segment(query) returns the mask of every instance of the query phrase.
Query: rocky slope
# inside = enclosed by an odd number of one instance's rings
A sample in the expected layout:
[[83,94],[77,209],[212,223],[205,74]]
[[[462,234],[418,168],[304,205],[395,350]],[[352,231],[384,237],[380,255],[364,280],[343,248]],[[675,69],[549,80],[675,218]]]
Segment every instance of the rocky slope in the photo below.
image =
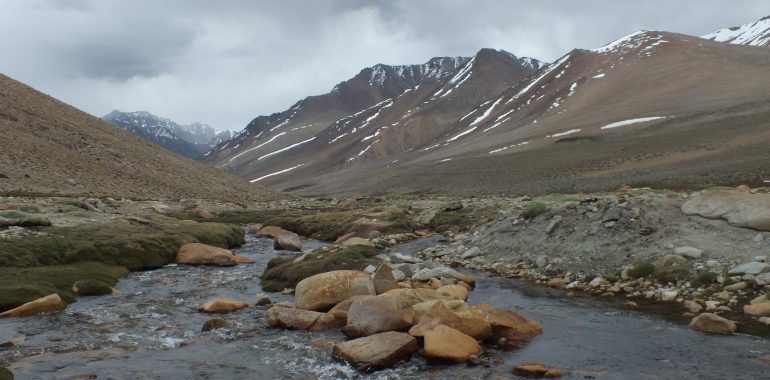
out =
[[125,112],[115,110],[101,118],[107,122],[128,131],[171,151],[192,159],[196,159],[214,146],[233,137],[233,133],[229,131],[217,131],[209,125],[198,123],[187,125],[181,125],[167,118],[162,118],[145,111]]
[[770,46],[770,15],[757,21],[739,26],[724,29],[702,36],[702,38],[716,41],[742,45],[759,46]]
[[0,194],[65,194],[141,198],[200,198],[230,200],[254,200],[276,198],[276,194],[229,174],[171,153],[155,145],[35,90],[6,76],[0,75],[0,146]]

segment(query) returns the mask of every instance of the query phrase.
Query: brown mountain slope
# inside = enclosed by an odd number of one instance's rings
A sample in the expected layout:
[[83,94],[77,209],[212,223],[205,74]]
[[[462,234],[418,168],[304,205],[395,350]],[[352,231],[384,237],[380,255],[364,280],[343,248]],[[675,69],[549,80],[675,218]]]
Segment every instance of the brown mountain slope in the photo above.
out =
[[195,198],[232,201],[246,201],[278,198],[278,195],[259,186],[253,185],[236,176],[176,155],[31,88],[4,75],[0,75],[0,194],[46,194],[104,196],[138,198]]

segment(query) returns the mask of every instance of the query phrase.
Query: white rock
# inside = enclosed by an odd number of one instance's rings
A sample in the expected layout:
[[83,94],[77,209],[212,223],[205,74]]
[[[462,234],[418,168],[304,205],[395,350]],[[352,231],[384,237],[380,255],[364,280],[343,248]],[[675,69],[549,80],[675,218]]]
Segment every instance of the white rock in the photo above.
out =
[[665,291],[661,293],[661,300],[664,301],[668,302],[675,301],[679,293],[675,290],[671,290],[673,291]]
[[606,282],[606,280],[601,277],[596,277],[590,282],[589,283],[589,287],[595,288],[600,286]]
[[465,259],[469,259],[477,256],[481,254],[481,251],[479,247],[474,246],[465,251],[461,256],[461,258]]
[[373,265],[368,265],[364,270],[364,272],[371,274],[375,272],[376,271],[376,267]]

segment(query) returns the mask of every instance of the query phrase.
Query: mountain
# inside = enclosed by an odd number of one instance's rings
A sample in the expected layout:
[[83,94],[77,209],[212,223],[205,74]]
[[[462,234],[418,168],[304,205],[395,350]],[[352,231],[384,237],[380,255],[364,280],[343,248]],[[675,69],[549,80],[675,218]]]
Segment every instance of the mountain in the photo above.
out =
[[638,31],[597,49],[575,49],[549,65],[530,65],[506,52],[483,49],[474,57],[463,59],[438,58],[430,62],[443,62],[441,74],[430,77],[404,75],[398,66],[374,66],[336,87],[330,94],[303,99],[288,111],[256,119],[232,140],[208,152],[204,160],[262,184],[304,195],[398,192],[500,193],[530,193],[612,190],[625,184],[674,188],[741,184],[761,185],[770,178],[770,83],[770,50],[723,43],[670,32]]
[[742,45],[759,46],[770,46],[770,15],[754,22],[735,27],[720,30],[702,37],[702,38],[716,41]]
[[128,131],[169,150],[189,158],[197,158],[214,146],[229,139],[234,135],[231,131],[217,131],[209,125],[198,123],[187,125],[181,125],[169,119],[160,117],[145,111],[125,112],[115,110],[101,118],[107,122]]
[[231,174],[171,153],[128,132],[115,127],[4,75],[0,75],[0,175],[0,194],[99,196],[124,197],[141,199],[154,198],[194,198],[233,201],[252,201],[279,198],[276,194]]
[[[232,170],[238,174],[254,180],[293,166],[304,165],[309,159],[331,171],[331,167],[345,166],[365,154],[383,157],[402,152],[444,133],[451,127],[451,123],[471,111],[479,103],[487,100],[543,66],[542,62],[529,58],[519,58],[503,50],[482,49],[472,57],[436,57],[421,65],[394,66],[379,64],[363,70],[356,76],[337,85],[327,94],[305,98],[286,111],[256,118],[231,140],[216,147],[204,156],[203,161]],[[293,154],[301,147],[302,155]]]

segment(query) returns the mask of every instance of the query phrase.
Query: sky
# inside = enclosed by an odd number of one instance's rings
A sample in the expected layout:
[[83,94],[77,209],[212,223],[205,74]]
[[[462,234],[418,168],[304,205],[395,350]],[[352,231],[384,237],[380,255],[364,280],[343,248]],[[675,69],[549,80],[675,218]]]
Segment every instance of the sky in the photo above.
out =
[[483,47],[507,50],[514,54],[552,62],[574,48],[596,48],[637,30],[661,30],[696,35],[750,22],[770,14],[767,0],[726,2],[706,0],[690,1],[652,0],[643,1],[589,0],[538,1],[490,0],[318,0],[300,1],[218,0],[0,0],[0,72],[94,115],[102,116],[117,108],[122,111],[145,110],[181,123],[204,122],[218,129],[240,130],[254,117],[282,111],[304,97],[325,93],[338,83],[375,64],[419,64],[437,56],[470,56]]

